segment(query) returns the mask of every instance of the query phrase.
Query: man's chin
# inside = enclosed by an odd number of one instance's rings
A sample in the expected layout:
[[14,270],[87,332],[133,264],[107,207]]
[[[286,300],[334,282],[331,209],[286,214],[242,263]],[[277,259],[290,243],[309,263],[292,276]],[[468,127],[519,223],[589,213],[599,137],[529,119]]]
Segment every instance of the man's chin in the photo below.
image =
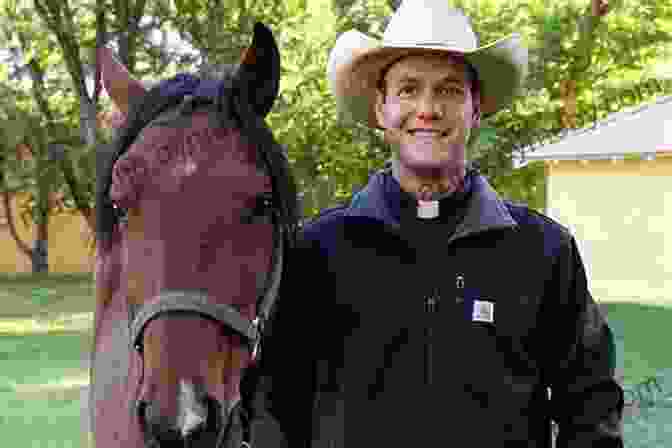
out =
[[399,163],[408,169],[415,171],[423,171],[430,170],[428,171],[441,170],[451,170],[457,168],[462,165],[454,160],[437,159],[429,158],[401,158]]

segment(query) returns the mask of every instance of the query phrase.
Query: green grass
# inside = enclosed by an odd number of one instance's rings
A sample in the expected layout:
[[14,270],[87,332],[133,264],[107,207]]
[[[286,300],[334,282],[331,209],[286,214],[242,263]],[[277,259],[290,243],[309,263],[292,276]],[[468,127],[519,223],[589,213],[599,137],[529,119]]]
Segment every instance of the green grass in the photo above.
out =
[[645,304],[633,302],[603,304],[603,309],[614,333],[617,350],[617,373],[622,371],[624,388],[626,392],[626,402],[631,401],[636,392],[646,390],[640,385],[645,379],[656,376],[659,389],[651,389],[654,393],[646,393],[645,397],[650,398],[652,402],[644,405],[642,408],[628,407],[624,418],[624,435],[626,448],[668,448],[672,446],[672,359],[670,348],[669,330],[672,323],[672,302],[667,306]]
[[[94,306],[94,285],[91,275],[0,275],[0,422],[1,445],[16,448],[88,448],[87,435],[82,433],[81,399],[83,387],[88,384],[88,372],[83,360],[88,357],[91,341],[91,330]],[[616,337],[619,369],[627,389],[656,373],[667,372],[663,384],[667,393],[672,393],[672,358],[665,335],[672,324],[672,302],[669,307],[632,302],[601,304]],[[669,406],[642,410],[636,415],[628,415],[625,419],[626,448],[659,448],[672,446],[672,401]]]
[[2,275],[0,279],[0,299],[3,305],[0,317],[0,432],[3,438],[3,446],[25,448],[85,448],[88,435],[83,433],[81,409],[81,394],[89,380],[84,360],[90,348],[94,301],[92,276],[44,276],[34,277],[27,275],[14,276]]
[[672,301],[669,307],[627,302],[623,303],[606,303],[601,306],[605,310],[608,322],[614,333],[619,354],[618,363],[622,369],[626,383],[634,383],[653,375],[663,369],[672,368],[672,357],[669,350],[669,337],[665,337],[672,325]]

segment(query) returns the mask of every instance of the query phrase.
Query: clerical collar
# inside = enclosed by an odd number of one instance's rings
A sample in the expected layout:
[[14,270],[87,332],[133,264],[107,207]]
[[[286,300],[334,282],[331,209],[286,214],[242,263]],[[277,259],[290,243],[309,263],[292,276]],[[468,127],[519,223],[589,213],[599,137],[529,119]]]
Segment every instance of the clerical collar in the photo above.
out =
[[415,195],[402,190],[400,184],[393,176],[391,171],[387,171],[386,182],[386,196],[389,208],[399,220],[403,215],[410,218],[412,215],[420,219],[434,219],[454,214],[457,209],[463,206],[471,191],[473,182],[473,177],[478,174],[477,169],[469,168],[461,187],[457,191],[451,192],[437,193],[432,196],[432,200],[423,203],[418,201]]

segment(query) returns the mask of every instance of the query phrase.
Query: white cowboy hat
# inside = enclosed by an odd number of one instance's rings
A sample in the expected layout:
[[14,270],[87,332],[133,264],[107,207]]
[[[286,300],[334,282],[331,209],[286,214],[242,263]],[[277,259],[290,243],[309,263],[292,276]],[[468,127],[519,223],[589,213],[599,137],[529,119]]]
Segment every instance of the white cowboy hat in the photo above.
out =
[[390,21],[384,33],[382,42],[354,30],[347,31],[339,36],[329,56],[327,71],[330,88],[336,99],[339,112],[345,117],[368,125],[373,128],[381,128],[377,120],[374,108],[376,93],[382,72],[389,64],[406,55],[425,53],[429,50],[462,54],[467,62],[476,70],[481,84],[481,113],[488,115],[509,104],[521,88],[527,72],[528,52],[521,44],[519,35],[514,34],[480,47],[467,17],[460,11],[450,7],[447,0],[404,0]]

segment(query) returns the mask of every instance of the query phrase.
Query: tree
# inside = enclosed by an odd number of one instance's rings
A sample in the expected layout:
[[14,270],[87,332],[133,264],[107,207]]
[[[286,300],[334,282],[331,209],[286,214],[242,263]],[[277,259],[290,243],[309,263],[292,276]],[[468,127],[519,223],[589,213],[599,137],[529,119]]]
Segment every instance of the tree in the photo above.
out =
[[[40,113],[23,110],[10,101],[15,101],[20,104],[22,93],[13,91],[6,86],[2,86],[3,95],[0,104],[0,135],[2,139],[2,146],[0,150],[0,193],[2,197],[2,207],[7,218],[10,233],[16,242],[18,249],[31,259],[34,272],[44,272],[48,270],[47,246],[49,217],[54,213],[63,211],[64,207],[55,186],[59,171],[49,156],[44,143],[47,132],[43,126]],[[36,236],[33,246],[22,240],[16,229],[17,218],[22,219],[25,225],[32,221],[36,226]],[[14,216],[10,200],[18,193],[29,193],[28,200],[19,211],[19,216]],[[61,126],[55,125],[56,132],[62,131]]]
[[[328,53],[340,33],[352,28],[380,37],[393,10],[399,6],[400,0],[294,0],[283,2],[268,0],[225,2],[218,0],[175,1],[161,0],[107,1],[77,0],[39,0],[39,13],[52,36],[41,46],[48,49],[36,60],[50,75],[52,66],[67,67],[78,103],[71,98],[49,103],[52,108],[62,103],[63,115],[81,123],[83,96],[80,79],[97,78],[92,51],[103,42],[114,42],[121,60],[137,78],[145,79],[159,73],[163,76],[198,65],[201,71],[218,70],[219,65],[235,63],[249,40],[253,23],[258,20],[270,24],[279,43],[283,60],[281,94],[268,120],[278,140],[285,146],[303,195],[304,214],[310,216],[325,207],[347,200],[390,155],[380,133],[362,126],[345,127],[337,120],[335,104],[327,88],[325,70]],[[489,118],[474,135],[469,154],[503,195],[543,208],[543,166],[512,170],[512,156],[558,138],[567,127],[583,127],[622,107],[642,102],[669,88],[665,80],[656,84],[656,74],[648,69],[669,49],[672,14],[670,2],[621,0],[565,0],[559,3],[548,0],[454,0],[472,19],[483,43],[519,31],[530,50],[530,73],[525,91],[510,107]],[[169,47],[166,31],[173,29],[192,47],[193,51]],[[68,54],[78,53],[82,58],[70,57],[60,60],[53,48],[69,48]],[[88,98],[101,107],[94,88]],[[66,35],[74,36],[78,46],[68,42]],[[161,40],[153,37],[160,27]],[[64,158],[69,159],[73,153],[69,149]]]
[[[654,0],[633,1],[573,0],[554,2],[539,0],[454,2],[472,18],[482,41],[490,41],[513,32],[519,32],[530,49],[530,71],[524,92],[512,105],[484,122],[480,132],[475,134],[472,155],[498,190],[511,198],[525,202],[537,209],[543,208],[543,166],[534,165],[518,170],[512,170],[512,157],[558,139],[569,129],[587,126],[603,118],[611,112],[646,101],[662,91],[671,91],[667,82],[652,83],[652,74],[647,70],[672,42],[672,5]],[[659,85],[648,93],[642,86]],[[657,23],[665,26],[640,26],[648,23]]]
[[[51,95],[50,88],[45,82],[45,70],[38,60],[42,57],[48,57],[48,42],[39,38],[44,37],[26,19],[26,11],[18,8],[16,4],[5,6],[5,19],[0,25],[2,34],[9,46],[12,72],[10,76],[29,89],[30,95],[25,95],[4,85],[5,99],[2,103],[5,115],[10,120],[3,123],[3,131],[8,141],[14,141],[14,147],[29,148],[31,156],[22,174],[28,173],[20,184],[22,190],[30,193],[28,205],[30,209],[29,215],[36,226],[36,237],[32,249],[27,243],[20,241],[12,220],[10,218],[10,230],[21,250],[32,259],[34,272],[42,272],[48,270],[48,259],[47,248],[49,215],[54,210],[53,203],[61,177],[56,165],[59,161],[55,156],[58,152],[55,144],[59,139],[61,144],[72,142],[67,121],[57,120],[48,99]],[[6,215],[11,217],[8,198],[9,192],[5,191],[3,203]],[[3,159],[3,170],[11,166],[6,155]],[[3,175],[3,183],[10,174],[5,171]],[[8,134],[14,134],[14,139]],[[57,85],[59,80],[55,79]]]
[[[152,21],[142,27],[129,26],[132,32],[128,32],[126,24],[139,23],[143,13],[145,1],[129,2],[94,2],[83,0],[62,1],[44,0],[27,1],[18,0],[4,3],[0,17],[0,27],[8,53],[9,70],[0,76],[0,81],[6,76],[6,82],[15,86],[21,92],[31,91],[18,105],[34,125],[24,137],[33,154],[31,169],[18,173],[6,173],[5,178],[13,176],[24,178],[21,187],[31,194],[29,202],[37,231],[37,238],[31,254],[41,254],[40,260],[35,259],[35,269],[44,269],[47,265],[47,225],[49,213],[62,210],[48,207],[50,199],[61,192],[65,194],[62,203],[66,209],[77,209],[86,218],[90,228],[94,229],[95,146],[102,135],[97,123],[99,115],[97,111],[101,88],[95,68],[95,49],[113,39],[117,41],[126,64],[132,67],[136,59],[136,37],[141,36],[144,44],[150,41],[149,35],[158,22]],[[35,10],[45,26],[41,27],[33,18]],[[17,240],[18,247],[25,250],[26,244]],[[4,167],[6,171],[15,165],[5,163]]]
[[[127,66],[133,69],[135,58],[136,40],[141,31],[139,24],[145,9],[146,0],[114,2],[110,5],[104,1],[91,2],[87,1],[53,0],[33,0],[35,10],[46,27],[56,39],[75,93],[79,101],[79,128],[82,142],[92,151],[97,142],[97,131],[98,103],[101,89],[99,72],[94,67],[95,49],[108,43],[108,9],[115,14],[116,21],[113,28],[124,30],[113,35],[119,39],[120,52]],[[93,229],[92,197],[93,185],[92,179],[78,179],[74,174],[71,159],[63,152],[58,159],[75,204]],[[87,87],[87,80],[93,76],[92,91]]]

